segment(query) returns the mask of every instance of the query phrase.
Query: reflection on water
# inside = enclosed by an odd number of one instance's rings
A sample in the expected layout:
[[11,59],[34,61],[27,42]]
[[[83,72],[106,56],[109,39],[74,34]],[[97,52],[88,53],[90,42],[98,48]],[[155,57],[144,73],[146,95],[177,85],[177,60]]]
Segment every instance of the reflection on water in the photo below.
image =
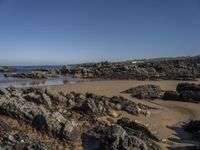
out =
[[74,78],[70,76],[60,76],[56,78],[51,78],[43,80],[24,79],[14,78],[13,77],[5,78],[3,74],[1,72],[0,75],[0,88],[6,88],[11,86],[20,88],[27,87],[35,87],[40,86],[57,85],[70,84],[74,84],[74,83],[82,81],[83,80],[79,80]]

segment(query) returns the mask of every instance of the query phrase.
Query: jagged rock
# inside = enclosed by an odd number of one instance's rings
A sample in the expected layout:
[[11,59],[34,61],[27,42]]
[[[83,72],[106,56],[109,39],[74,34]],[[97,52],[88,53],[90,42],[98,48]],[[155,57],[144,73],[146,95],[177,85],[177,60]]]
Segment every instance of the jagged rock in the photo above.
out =
[[12,67],[4,66],[5,67],[0,67],[0,72],[15,72],[16,70],[16,69]]
[[200,91],[200,84],[188,83],[179,83],[177,86],[176,91],[179,93],[183,91]]
[[170,91],[166,91],[164,94],[163,99],[174,100],[185,101],[199,103],[200,101],[200,84],[188,83],[179,83],[176,88],[177,92]]
[[170,58],[153,59],[147,60],[141,60],[121,62],[114,63],[108,62],[93,63],[76,65],[75,68],[72,68],[70,74],[71,74],[78,77],[87,78],[91,78],[112,79],[131,79],[144,80],[148,79],[153,80],[161,79],[168,80],[170,79],[175,80],[193,80],[200,77],[200,68],[199,64],[200,56],[195,56],[197,57],[192,57]]
[[5,136],[4,138],[0,143],[0,149],[5,150],[26,150],[24,149],[29,150],[48,150],[52,149],[38,141],[34,140],[30,138],[26,135],[19,133],[18,133],[14,135],[13,136],[9,134],[6,138]]
[[46,88],[45,93],[45,94],[49,96],[54,104],[62,103],[66,103],[67,102],[67,98],[63,95],[56,92],[50,88]]
[[142,124],[141,122],[135,121],[131,121],[127,118],[122,118],[120,119],[116,122],[124,128],[127,128],[125,127],[130,128],[136,130],[137,130],[147,137],[156,141],[161,141],[161,139],[155,131],[151,131],[153,130],[149,128],[147,124]]
[[112,125],[114,126],[111,126],[108,133],[106,137],[106,139],[104,143],[104,148],[109,150],[110,149],[116,150],[125,149],[133,150],[137,149],[144,150],[148,150],[147,145],[141,140],[135,136],[131,136],[127,134],[127,133],[121,126],[117,125]]
[[[143,105],[141,106],[123,97],[119,96],[110,97],[104,96],[100,96],[90,93],[85,94],[72,92],[70,93],[57,92],[51,89],[47,88],[47,89],[34,88],[22,89],[8,88],[4,90],[1,90],[0,103],[0,114],[19,120],[22,123],[26,123],[30,125],[39,132],[50,135],[53,137],[71,144],[75,141],[80,138],[82,133],[87,131],[102,124],[100,117],[107,116],[111,116],[108,118],[115,118],[119,117],[118,111],[125,111],[135,115],[144,114],[143,108],[147,109]],[[122,146],[129,147],[139,142],[146,143],[144,140],[142,140],[136,136],[130,135],[127,131],[127,136],[123,142]],[[105,131],[102,135],[103,140],[108,132],[109,131]],[[10,136],[9,139],[15,141],[15,137]],[[116,141],[113,145],[117,147],[119,146]],[[105,129],[102,129],[102,131],[107,129],[105,125]],[[3,136],[7,138],[7,134]],[[0,132],[1,130],[1,123],[0,125]],[[133,143],[128,144],[129,141]]]
[[67,134],[67,130],[65,128],[65,126],[69,124],[68,120],[65,119],[61,114],[57,112],[53,112],[46,108],[42,105],[38,105],[32,102],[30,102],[22,98],[19,98],[13,97],[9,99],[3,98],[1,96],[0,105],[0,113],[18,119],[23,120],[23,121],[32,123],[33,127],[39,130],[43,130],[51,133],[59,137],[70,140],[73,140],[75,134],[74,134],[77,128],[74,127],[74,130],[70,129]]
[[146,84],[148,85],[143,85],[128,89],[128,90],[124,92],[129,93],[131,93],[131,96],[134,97],[141,99],[154,99],[160,97],[160,95],[162,91],[160,87],[156,85]]
[[100,116],[101,115],[107,111],[107,107],[109,106],[105,106],[107,105],[102,101],[97,101],[99,100],[89,98],[89,99],[86,100],[83,104],[81,108],[86,114],[92,114]]
[[180,92],[180,99],[184,101],[196,102],[199,103],[200,101],[200,91],[184,91]]
[[70,73],[70,66],[64,65],[61,70],[62,75],[63,74],[67,74]]
[[[152,134],[147,134],[148,132],[147,133],[148,130],[138,123],[134,123],[137,124],[134,126],[129,124],[133,124],[132,122],[127,119],[123,119],[119,120],[117,124],[107,125],[103,125],[101,124],[88,131],[87,133],[83,135],[83,143],[84,147],[88,149],[92,149],[95,146],[96,149],[103,149],[110,150],[108,149],[119,150],[123,149],[136,150],[134,149],[141,150],[161,150],[161,148],[155,141],[156,138],[153,136],[149,136]],[[93,141],[93,145],[89,144]],[[129,125],[129,127],[128,128],[127,121]],[[126,120],[126,122],[124,121],[123,120]]]

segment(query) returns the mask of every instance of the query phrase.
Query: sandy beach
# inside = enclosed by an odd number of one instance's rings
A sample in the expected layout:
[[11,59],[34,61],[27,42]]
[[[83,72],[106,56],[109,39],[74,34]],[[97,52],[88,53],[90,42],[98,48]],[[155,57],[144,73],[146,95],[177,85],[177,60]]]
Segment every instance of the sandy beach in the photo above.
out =
[[192,145],[196,142],[191,139],[190,134],[184,131],[181,127],[184,123],[194,119],[200,119],[200,104],[185,102],[171,101],[155,99],[157,100],[140,100],[131,97],[127,94],[121,93],[123,91],[131,87],[134,87],[140,85],[149,84],[153,84],[158,85],[164,90],[175,90],[178,83],[190,82],[193,83],[200,83],[199,79],[196,81],[173,81],[169,80],[157,81],[147,81],[125,80],[99,81],[81,82],[73,84],[67,84],[61,85],[51,86],[54,90],[66,92],[70,92],[72,91],[84,93],[89,92],[99,95],[113,96],[120,95],[125,97],[137,103],[138,102],[145,104],[152,107],[159,108],[151,111],[151,116],[134,116],[126,113],[122,113],[121,116],[125,116],[133,120],[137,119],[146,123],[153,129],[155,129],[162,138],[167,139],[166,143],[160,145],[165,149],[175,148]]

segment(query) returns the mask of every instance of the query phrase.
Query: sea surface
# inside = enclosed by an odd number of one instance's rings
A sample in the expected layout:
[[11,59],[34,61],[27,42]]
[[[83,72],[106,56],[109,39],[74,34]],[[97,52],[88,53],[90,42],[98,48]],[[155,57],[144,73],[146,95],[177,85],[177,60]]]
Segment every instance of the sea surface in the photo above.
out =
[[[46,86],[51,85],[56,85],[69,84],[73,84],[79,81],[76,80],[78,79],[72,78],[74,77],[68,75],[66,76],[61,75],[57,77],[53,78],[45,79],[28,79],[20,78],[10,77],[6,77],[3,75],[7,73],[1,72],[0,73],[0,88],[5,88],[10,87],[10,86],[19,88],[28,87]],[[56,68],[60,68],[63,66],[11,66],[16,69],[16,72],[28,72],[33,70],[42,69],[49,69]]]

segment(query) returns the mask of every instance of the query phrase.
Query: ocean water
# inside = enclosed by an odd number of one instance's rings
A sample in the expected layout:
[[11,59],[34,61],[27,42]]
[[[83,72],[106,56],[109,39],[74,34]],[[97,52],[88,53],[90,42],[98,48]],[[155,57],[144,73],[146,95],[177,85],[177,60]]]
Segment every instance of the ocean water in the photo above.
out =
[[[45,79],[27,79],[11,77],[5,77],[3,72],[0,72],[0,88],[6,88],[11,86],[19,88],[28,87],[36,87],[41,86],[56,85],[69,84],[73,84],[77,82],[79,82],[82,80],[78,80],[69,75],[65,76],[61,75],[57,77],[53,78]],[[60,68],[63,66],[13,66],[16,70],[16,72],[28,72],[33,70],[42,69],[49,69],[56,68]]]

